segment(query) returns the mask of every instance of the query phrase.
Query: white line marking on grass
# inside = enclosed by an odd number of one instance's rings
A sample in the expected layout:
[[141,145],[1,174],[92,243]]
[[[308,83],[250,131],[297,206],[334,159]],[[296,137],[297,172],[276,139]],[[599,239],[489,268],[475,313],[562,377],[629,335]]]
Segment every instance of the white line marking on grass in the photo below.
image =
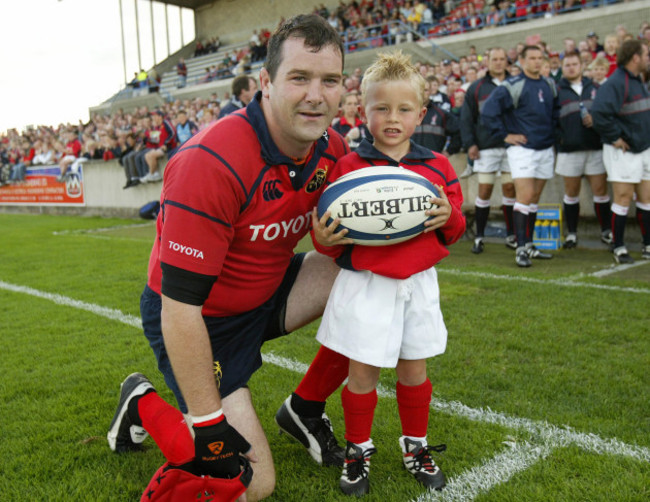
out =
[[93,229],[83,229],[69,230],[55,231],[51,233],[57,236],[75,234],[88,234],[105,232],[122,229],[129,228],[134,228],[145,227],[155,225],[151,222],[146,223],[137,223],[126,225],[118,225],[110,227],[97,228]]
[[638,261],[638,262],[631,264],[611,266],[607,268],[590,274],[590,276],[597,277],[603,277],[630,269],[648,264],[650,261]]
[[[510,416],[487,409],[469,407],[458,402],[447,402],[433,398],[431,404],[432,408],[452,416],[456,416],[483,423],[495,424],[512,429],[519,429],[529,432],[533,441],[538,444],[522,443],[509,443],[510,449],[498,453],[480,466],[473,468],[454,478],[450,479],[447,486],[443,492],[426,492],[418,498],[416,502],[435,501],[462,501],[471,500],[482,493],[487,492],[497,485],[506,482],[518,473],[527,469],[538,461],[547,457],[554,449],[574,445],[592,453],[619,455],[650,462],[650,449],[635,445],[629,445],[616,439],[603,439],[594,434],[578,432],[568,426],[558,427],[544,422]],[[40,291],[29,287],[16,285],[0,281],[0,289],[29,295],[85,311],[141,329],[141,320],[118,310],[84,302],[60,295]],[[272,353],[265,353],[262,358],[267,363],[302,374],[307,371],[309,365]],[[395,398],[395,392],[378,385],[378,395],[383,398]]]
[[9,291],[26,294],[43,299],[49,300],[57,304],[71,307],[87,311],[105,318],[121,322],[130,326],[142,329],[141,318],[125,314],[118,310],[84,302],[60,295],[44,292],[28,287],[11,284],[0,280],[0,288]]
[[451,269],[439,268],[437,271],[443,274],[446,273],[459,276],[466,276],[490,279],[518,282],[525,282],[537,284],[552,285],[572,287],[580,287],[610,291],[635,293],[650,294],[650,289],[625,287],[579,282],[566,279],[542,279],[523,276],[501,275],[489,273],[470,271],[464,271],[456,269]]
[[548,444],[542,445],[534,445],[527,443],[514,443],[506,450],[498,453],[493,457],[482,464],[466,471],[460,476],[450,479],[442,492],[431,491],[426,492],[416,499],[417,502],[434,501],[457,501],[464,502],[473,499],[482,493],[489,492],[494,486],[507,482],[515,475],[529,468],[536,463],[550,455],[553,450],[553,445]]

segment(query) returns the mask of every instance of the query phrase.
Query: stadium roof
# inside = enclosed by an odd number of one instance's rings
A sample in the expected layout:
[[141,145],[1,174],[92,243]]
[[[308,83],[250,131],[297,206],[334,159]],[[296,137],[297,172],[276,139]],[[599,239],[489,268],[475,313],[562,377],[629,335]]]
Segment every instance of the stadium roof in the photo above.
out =
[[220,0],[157,0],[163,3],[188,8],[194,10],[198,8],[208,4],[215,3]]

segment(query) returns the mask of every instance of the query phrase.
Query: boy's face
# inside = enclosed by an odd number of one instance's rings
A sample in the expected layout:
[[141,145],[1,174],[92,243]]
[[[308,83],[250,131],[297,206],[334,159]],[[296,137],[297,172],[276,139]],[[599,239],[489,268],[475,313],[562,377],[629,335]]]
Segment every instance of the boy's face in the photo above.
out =
[[374,146],[383,153],[397,160],[401,159],[410,149],[410,138],[413,134],[416,127],[420,124],[426,113],[426,108],[422,103],[419,93],[411,82],[407,80],[372,82],[366,90],[365,103],[364,109],[369,129],[374,139]]
[[605,67],[601,66],[595,66],[591,71],[591,78],[595,80],[597,82],[601,82],[606,76],[608,70]]

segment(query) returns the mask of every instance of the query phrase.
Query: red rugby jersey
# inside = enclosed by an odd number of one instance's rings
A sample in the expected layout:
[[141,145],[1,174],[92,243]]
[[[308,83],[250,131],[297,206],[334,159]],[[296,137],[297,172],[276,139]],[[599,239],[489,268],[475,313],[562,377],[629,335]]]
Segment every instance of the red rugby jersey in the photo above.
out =
[[459,181],[455,172],[448,159],[411,141],[411,150],[399,163],[380,152],[365,139],[355,151],[341,158],[328,178],[328,184],[345,174],[365,167],[390,165],[403,167],[422,175],[436,185],[442,186],[452,206],[452,213],[446,224],[435,231],[421,234],[409,240],[392,245],[379,247],[358,245],[334,246],[327,247],[321,246],[313,239],[315,247],[322,253],[335,258],[340,267],[351,270],[368,270],[383,276],[399,279],[403,279],[432,267],[449,254],[447,245],[454,243],[465,233],[466,221],[461,209],[463,197]]
[[324,188],[325,182],[337,159],[349,151],[343,139],[330,128],[318,141],[301,169],[272,142],[260,105],[259,94],[247,107],[222,119],[189,140],[169,162],[165,170],[156,238],[149,262],[149,286],[159,294],[161,290],[161,262],[194,273],[218,277],[203,308],[203,316],[229,316],[245,312],[257,307],[270,298],[281,282],[296,245],[311,227],[311,212]]

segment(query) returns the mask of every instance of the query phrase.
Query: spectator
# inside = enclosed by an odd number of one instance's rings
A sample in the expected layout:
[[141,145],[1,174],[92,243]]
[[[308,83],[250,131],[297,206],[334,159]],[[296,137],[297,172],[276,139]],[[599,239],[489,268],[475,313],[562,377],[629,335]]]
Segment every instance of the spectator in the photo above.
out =
[[549,52],[548,54],[550,70],[549,76],[553,79],[556,83],[560,81],[562,77],[562,71],[559,53],[555,52]]
[[218,118],[222,118],[246,106],[254,97],[258,89],[256,79],[248,75],[239,75],[234,78],[231,86],[232,96],[226,105],[221,108]]
[[360,104],[358,91],[344,93],[341,104],[341,115],[338,121],[331,127],[342,136],[343,136],[351,150],[355,150],[364,138],[372,139],[371,135],[363,121],[359,115],[359,108]]
[[119,163],[123,166],[126,178],[126,183],[123,189],[127,189],[140,184],[140,177],[145,175],[137,172],[136,166],[134,161],[134,157],[140,147],[137,142],[135,133],[127,133],[124,137],[124,142],[120,149]]
[[437,106],[443,110],[448,113],[451,111],[451,102],[447,94],[443,93],[440,89],[439,83],[440,81],[438,77],[434,76],[430,76],[426,78],[429,83],[428,89],[430,101]]
[[595,32],[592,31],[587,34],[586,42],[587,40],[588,49],[592,55],[593,60],[600,52],[604,51],[604,47],[599,43],[598,36]]
[[451,105],[448,100],[444,101],[438,99],[438,94],[432,90],[434,83],[437,85],[437,79],[434,78],[426,79],[425,94],[431,97],[425,104],[426,108],[426,112],[421,122],[415,129],[412,139],[413,142],[435,152],[437,152],[447,157],[459,151],[460,147],[460,135],[458,118],[451,113]]
[[610,62],[606,59],[601,56],[595,59],[588,67],[590,73],[589,77],[593,79],[598,85],[602,85],[608,79],[607,75],[610,69]]
[[21,142],[20,155],[17,159],[11,171],[9,178],[9,183],[22,183],[25,179],[27,167],[31,166],[35,155],[35,150],[27,139],[23,139]]
[[182,146],[188,140],[195,134],[199,131],[198,126],[192,121],[188,119],[187,113],[185,109],[180,109],[176,116],[176,132],[178,144],[178,147]]
[[64,151],[65,155],[59,161],[60,174],[56,181],[63,182],[70,167],[79,156],[83,147],[78,139],[78,132],[72,129],[64,133],[67,140]]
[[553,255],[538,250],[533,244],[533,233],[537,212],[537,205],[547,179],[553,178],[555,129],[557,118],[557,96],[556,85],[552,80],[541,77],[540,72],[543,60],[543,54],[539,47],[527,45],[522,52],[522,68],[524,75],[509,78],[492,92],[485,102],[481,117],[481,124],[493,134],[512,146],[507,148],[508,161],[515,184],[516,200],[513,210],[513,224],[517,241],[515,261],[518,267],[531,267],[531,258],[548,259]]
[[148,74],[147,78],[149,93],[159,93],[161,78],[153,67]]
[[431,30],[434,26],[434,15],[428,3],[420,2],[419,6],[421,9],[421,21],[419,25],[418,30],[423,37],[428,37],[430,28]]
[[599,89],[591,111],[594,129],[598,132],[603,142],[603,159],[613,191],[614,199],[612,206],[613,257],[618,264],[628,264],[634,262],[625,245],[624,235],[629,207],[636,192],[636,204],[637,216],[643,238],[642,259],[650,259],[650,134],[650,110],[646,104],[650,99],[650,94],[640,75],[649,68],[647,45],[638,40],[626,40],[619,49],[617,60],[618,68]]
[[[618,37],[614,34],[610,34],[605,37],[604,50],[604,55],[605,59],[609,62],[609,67],[607,72],[606,77],[608,77],[616,70],[617,66],[616,60],[617,56],[617,52],[619,45]],[[596,57],[603,57],[603,55],[599,53]]]
[[598,88],[591,79],[582,76],[580,59],[578,53],[566,54],[562,63],[563,77],[558,85],[558,99],[560,104],[558,130],[556,173],[564,178],[564,190],[563,205],[567,228],[567,235],[563,245],[565,249],[576,248],[578,241],[577,236],[581,180],[584,175],[589,182],[593,196],[594,210],[601,227],[601,240],[608,245],[612,242],[611,229],[611,218],[606,171],[603,163],[602,146],[600,138],[594,129],[590,110]]
[[512,249],[516,248],[513,224],[513,207],[515,203],[515,192],[506,150],[506,145],[502,138],[490,134],[487,128],[480,126],[480,115],[486,101],[490,95],[507,77],[506,68],[507,62],[506,51],[501,48],[494,48],[489,51],[487,63],[488,71],[484,77],[470,86],[467,91],[465,101],[461,110],[460,129],[463,147],[466,151],[472,170],[478,174],[478,192],[474,204],[476,235],[471,252],[478,255],[484,251],[484,240],[490,209],[490,201],[497,175],[500,175],[502,192],[502,206],[507,236],[504,244]]
[[178,62],[176,66],[177,76],[177,88],[185,88],[187,81],[187,75],[188,71],[185,62],[184,58],[181,57]]
[[564,46],[564,50],[563,51],[560,55],[560,59],[562,59],[566,56],[564,55],[575,52],[578,50],[576,44],[575,40],[572,38],[565,38],[563,42]]
[[163,111],[158,110],[152,114],[153,127],[146,133],[144,160],[148,168],[148,172],[140,180],[141,183],[162,181],[162,176],[159,171],[160,161],[163,157],[168,158],[174,151],[177,141],[174,127],[166,119]]

